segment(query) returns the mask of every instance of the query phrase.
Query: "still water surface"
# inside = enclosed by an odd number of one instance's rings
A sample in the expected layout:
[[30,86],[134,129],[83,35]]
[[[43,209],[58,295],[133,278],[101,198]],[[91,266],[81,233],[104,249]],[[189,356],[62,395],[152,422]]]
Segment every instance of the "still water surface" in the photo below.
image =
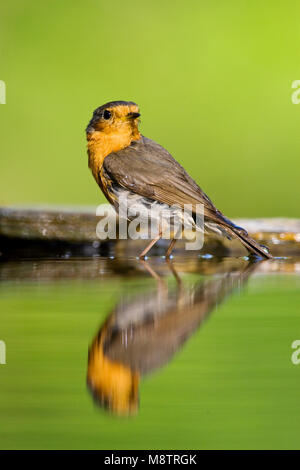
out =
[[246,259],[178,259],[170,264],[159,258],[147,261],[99,259],[10,261],[2,264],[0,271],[0,339],[6,343],[6,364],[0,365],[0,448],[198,449],[221,448],[300,448],[299,428],[300,412],[300,366],[292,363],[292,342],[300,338],[300,260],[281,260],[250,264]]

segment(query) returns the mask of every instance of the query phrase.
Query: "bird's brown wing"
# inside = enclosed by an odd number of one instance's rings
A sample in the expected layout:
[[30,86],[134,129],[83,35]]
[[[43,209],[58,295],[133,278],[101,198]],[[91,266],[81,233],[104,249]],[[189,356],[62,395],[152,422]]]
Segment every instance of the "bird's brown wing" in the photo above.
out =
[[175,159],[162,147],[152,140],[143,137],[123,150],[105,157],[102,170],[104,174],[105,180],[122,187],[144,197],[170,205],[178,205],[183,208],[184,204],[192,204],[193,212],[197,213],[197,204],[202,204],[204,208],[205,223],[210,223],[211,227],[217,224],[221,228],[221,232],[226,233],[229,238],[234,237],[238,238],[249,251],[263,258],[273,258],[266,249],[249,236],[246,231],[229,220],[216,208],[208,197]]
[[196,204],[203,204],[204,208],[204,213],[206,217],[218,223],[225,223],[229,222],[216,208],[208,197],[199,187],[196,183],[187,173],[184,169],[165,149],[155,142],[142,136],[140,140],[134,142],[128,147],[116,153],[111,154],[105,158],[103,166],[104,171],[113,182],[139,195],[171,205],[177,204],[182,207],[186,204],[192,204],[196,211]]

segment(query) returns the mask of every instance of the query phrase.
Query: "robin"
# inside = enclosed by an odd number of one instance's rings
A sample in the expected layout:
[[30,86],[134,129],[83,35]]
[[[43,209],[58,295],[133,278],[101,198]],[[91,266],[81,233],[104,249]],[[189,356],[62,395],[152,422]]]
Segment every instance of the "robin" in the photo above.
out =
[[[273,258],[267,248],[259,244],[249,236],[246,230],[236,225],[227,218],[217,209],[209,198],[170,153],[156,142],[141,135],[138,128],[140,115],[138,106],[134,102],[114,101],[101,106],[95,110],[86,130],[87,136],[89,166],[97,183],[110,203],[118,210],[120,197],[126,195],[129,204],[139,205],[144,208],[149,208],[154,205],[164,209],[176,206],[182,208],[189,203],[196,213],[196,206],[202,203],[204,210],[204,226],[206,232],[214,232],[225,236],[230,239],[237,238],[251,254],[261,258]],[[143,259],[153,245],[162,237],[161,229],[157,235],[139,256]],[[165,255],[170,256],[176,241],[173,237]]]

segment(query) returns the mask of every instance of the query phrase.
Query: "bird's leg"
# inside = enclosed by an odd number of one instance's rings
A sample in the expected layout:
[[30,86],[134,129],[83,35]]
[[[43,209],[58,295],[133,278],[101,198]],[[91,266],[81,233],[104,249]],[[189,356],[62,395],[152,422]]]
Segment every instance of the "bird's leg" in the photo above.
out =
[[159,282],[163,282],[162,278],[154,271],[148,263],[148,262],[142,259],[141,258],[140,262],[145,268],[151,276],[152,277],[157,281]]
[[160,230],[158,234],[147,246],[139,256],[140,259],[143,259],[146,255],[148,252],[161,237],[162,235],[162,231]]
[[166,252],[166,258],[169,258],[174,247],[176,243],[177,239],[174,238],[174,240],[173,238]]
[[182,281],[175,268],[171,260],[167,259],[166,258],[166,263],[168,266],[175,279],[177,284],[180,289],[182,285]]
[[177,302],[178,308],[181,304],[182,306],[184,305],[185,295],[184,285],[173,264],[170,259],[166,259],[166,262],[170,270],[174,276],[177,284],[178,295],[177,300]]
[[165,281],[161,278],[161,276],[156,273],[147,262],[147,261],[141,259],[140,261],[145,268],[153,278],[157,281],[158,287],[158,295],[163,296],[161,297],[165,298],[168,292],[168,286]]

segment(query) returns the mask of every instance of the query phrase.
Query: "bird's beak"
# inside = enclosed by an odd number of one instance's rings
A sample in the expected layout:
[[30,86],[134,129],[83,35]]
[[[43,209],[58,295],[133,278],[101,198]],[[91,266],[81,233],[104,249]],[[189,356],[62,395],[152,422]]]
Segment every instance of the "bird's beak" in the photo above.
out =
[[128,113],[126,117],[127,117],[127,119],[133,120],[139,117],[140,117],[140,113],[135,112],[132,112]]

